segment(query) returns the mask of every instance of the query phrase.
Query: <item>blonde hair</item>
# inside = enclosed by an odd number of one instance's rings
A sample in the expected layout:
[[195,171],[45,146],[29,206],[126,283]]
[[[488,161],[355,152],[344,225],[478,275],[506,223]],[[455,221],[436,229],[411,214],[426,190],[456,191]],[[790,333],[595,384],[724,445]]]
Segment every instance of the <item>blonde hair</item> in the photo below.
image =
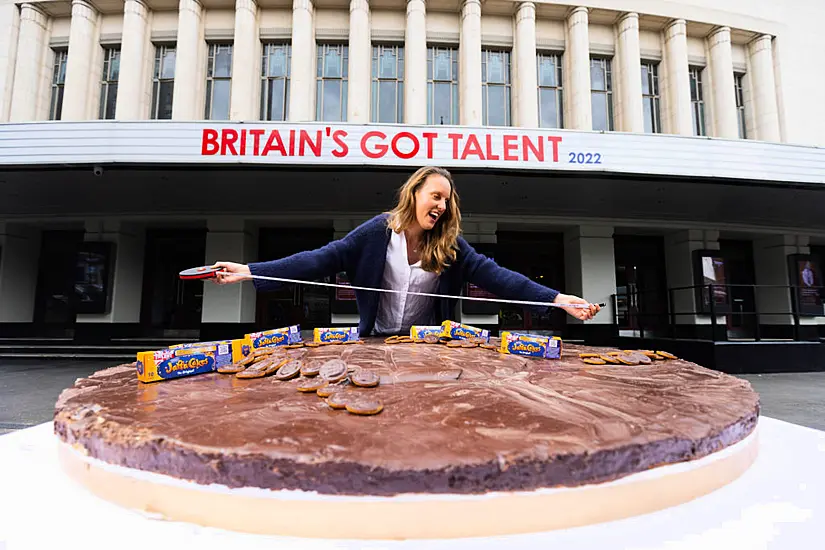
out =
[[430,175],[439,175],[447,179],[451,187],[451,197],[447,202],[445,210],[432,230],[425,230],[422,244],[421,261],[422,269],[439,274],[456,259],[457,239],[461,231],[460,227],[461,219],[458,194],[451,175],[447,170],[437,167],[427,166],[419,169],[411,175],[398,192],[398,202],[395,208],[389,212],[388,227],[397,233],[417,223],[415,194],[424,184]]

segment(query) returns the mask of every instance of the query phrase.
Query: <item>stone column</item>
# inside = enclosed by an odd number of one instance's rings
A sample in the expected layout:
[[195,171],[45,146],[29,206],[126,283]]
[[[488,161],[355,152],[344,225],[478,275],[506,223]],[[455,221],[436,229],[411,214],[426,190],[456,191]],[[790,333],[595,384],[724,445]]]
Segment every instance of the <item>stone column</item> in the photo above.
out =
[[5,3],[0,8],[0,27],[6,30],[0,34],[0,122],[9,122],[12,93],[15,71],[15,61],[18,49],[18,39],[20,24],[20,9],[13,3]]
[[121,47],[120,67],[115,118],[119,120],[137,120],[142,118],[142,99],[145,89],[145,68],[144,56],[146,51],[149,10],[141,0],[126,0],[124,5],[123,28]]
[[463,0],[461,14],[461,25],[459,55],[459,87],[460,125],[480,126],[482,122],[482,90],[481,67],[481,5],[480,0]]
[[38,8],[31,4],[21,4],[19,37],[18,43],[24,46],[18,48],[14,72],[14,82],[11,101],[10,118],[11,122],[24,121],[32,121],[36,119],[39,87],[41,79],[43,48],[47,45],[46,29],[49,18]]
[[260,111],[257,99],[257,90],[260,86],[260,57],[258,49],[259,40],[258,7],[255,0],[235,0],[235,14],[234,43],[232,55],[232,70],[230,116],[230,120],[258,120]]
[[0,222],[0,279],[0,322],[15,323],[28,323],[33,322],[41,247],[40,232],[27,227]]
[[772,47],[772,39],[770,35],[762,35],[749,44],[752,92],[756,138],[763,141],[780,142],[781,138],[777,100]]
[[172,119],[177,120],[190,120],[203,119],[204,113],[203,105],[197,100],[199,96],[198,91],[202,84],[199,80],[203,72],[200,53],[203,43],[202,6],[198,0],[179,0],[179,10],[173,102],[172,109]]
[[567,53],[568,60],[566,66],[568,76],[565,94],[565,100],[568,104],[565,115],[565,128],[581,130],[592,130],[592,111],[591,94],[588,16],[588,8],[578,7],[572,10],[567,19]]
[[[593,341],[601,341],[612,336],[615,331],[612,295],[616,293],[615,261],[613,236],[614,230],[612,226],[577,226],[566,231],[564,236],[565,288],[559,289],[562,293],[577,295],[593,303],[603,303],[607,304],[593,320],[586,322],[586,328],[582,328],[582,335]],[[567,325],[583,325],[584,323],[568,315]]]
[[[242,263],[248,263],[255,260],[257,255],[257,233],[241,219],[223,219],[218,218],[208,220],[208,231],[206,239],[206,265],[219,261],[230,261]],[[255,321],[256,293],[251,281],[232,285],[204,285],[202,316],[202,323],[251,323]]]
[[426,9],[425,0],[407,0],[405,39],[404,110],[404,124],[427,124],[427,48],[426,25]]
[[715,30],[707,39],[710,56],[710,65],[712,84],[713,110],[715,122],[715,136],[733,139],[739,138],[738,119],[736,104],[730,27],[722,27]]
[[93,49],[98,46],[97,26],[98,12],[92,5],[83,0],[72,0],[72,13],[64,95],[61,116],[61,120],[85,120],[90,118],[87,107],[90,91],[91,75],[92,71],[91,64],[94,58]]
[[665,29],[665,38],[664,53],[667,76],[667,86],[669,97],[670,133],[682,135],[693,135],[693,127],[691,109],[690,86],[686,26],[685,20],[679,19],[671,22]]
[[75,319],[79,323],[139,323],[140,319],[143,283],[145,243],[145,232],[143,227],[118,220],[94,220],[86,223],[85,242],[105,242],[114,243],[114,252],[115,256],[113,268],[111,307],[107,314],[78,314]]
[[518,87],[518,126],[522,127],[535,128],[539,127],[538,109],[537,55],[536,50],[536,11],[534,2],[521,2],[516,13],[516,54],[515,58],[518,69],[518,79],[516,83]]
[[348,83],[349,91],[347,105],[347,118],[348,122],[365,123],[370,122],[371,74],[371,62],[372,58],[371,41],[370,7],[368,0],[350,0],[350,13],[348,75]]
[[619,60],[620,74],[620,96],[618,100],[620,108],[616,110],[622,114],[619,120],[619,130],[627,132],[645,132],[644,125],[641,78],[641,61],[638,14],[634,13],[627,13],[618,21],[618,37],[617,52]]
[[312,0],[293,0],[292,33],[292,52],[290,80],[289,115],[289,121],[298,122],[315,120],[314,100],[315,96],[315,61],[316,49],[314,27],[314,8]]

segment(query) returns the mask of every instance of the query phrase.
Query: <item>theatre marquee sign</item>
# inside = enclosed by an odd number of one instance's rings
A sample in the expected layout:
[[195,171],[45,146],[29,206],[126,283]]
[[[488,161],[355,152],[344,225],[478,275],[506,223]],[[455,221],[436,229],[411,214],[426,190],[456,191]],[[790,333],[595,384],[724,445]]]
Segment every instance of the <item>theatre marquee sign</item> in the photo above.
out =
[[799,183],[825,183],[825,149],[739,140],[726,140],[665,135],[583,132],[567,130],[441,126],[368,125],[316,123],[240,123],[153,121],[91,121],[87,122],[46,122],[0,125],[0,165],[78,165],[118,163],[148,165],[235,165],[390,166],[413,167],[431,164],[451,168],[574,171],[751,180]]

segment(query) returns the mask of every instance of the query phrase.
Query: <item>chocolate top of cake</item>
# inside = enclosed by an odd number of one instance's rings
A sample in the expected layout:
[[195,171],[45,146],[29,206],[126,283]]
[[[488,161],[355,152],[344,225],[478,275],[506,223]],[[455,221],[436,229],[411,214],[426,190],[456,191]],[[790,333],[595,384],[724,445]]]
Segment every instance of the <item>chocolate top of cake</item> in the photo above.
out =
[[134,364],[110,368],[79,380],[58,397],[54,429],[61,439],[104,461],[205,483],[350,494],[390,495],[409,492],[468,493],[575,485],[610,480],[659,465],[699,458],[742,439],[756,426],[760,401],[748,382],[681,360],[656,361],[648,365],[586,365],[578,353],[610,351],[566,344],[560,360],[534,359],[477,348],[451,348],[436,344],[388,344],[370,339],[366,345],[332,346],[290,351],[302,355],[304,360],[338,358],[381,375],[379,387],[353,389],[383,400],[383,412],[368,417],[331,409],[317,394],[296,391],[301,380],[280,381],[271,376],[244,380],[231,375],[213,373],[148,384],[137,382]]

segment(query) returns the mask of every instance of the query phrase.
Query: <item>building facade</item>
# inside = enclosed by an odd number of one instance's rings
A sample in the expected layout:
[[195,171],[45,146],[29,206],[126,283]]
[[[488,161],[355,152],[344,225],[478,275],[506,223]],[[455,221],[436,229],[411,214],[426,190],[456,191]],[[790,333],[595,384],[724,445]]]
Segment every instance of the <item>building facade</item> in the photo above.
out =
[[249,261],[272,258],[323,245],[393,204],[393,192],[416,166],[439,163],[455,171],[465,213],[465,235],[479,250],[545,284],[610,305],[585,327],[557,315],[535,316],[516,308],[464,303],[456,317],[485,326],[549,331],[584,339],[621,334],[724,339],[816,338],[823,309],[819,291],[800,292],[803,269],[815,275],[811,288],[818,287],[825,229],[820,213],[825,205],[825,103],[816,99],[825,85],[825,73],[811,68],[825,53],[820,31],[825,5],[815,0],[790,2],[604,0],[585,3],[494,0],[260,0],[56,0],[28,3],[1,0],[0,10],[0,164],[0,325],[9,334],[190,335],[194,337],[299,322],[306,328],[358,321],[348,293],[306,286],[258,297],[250,285],[220,287],[176,280],[178,270],[219,260]]

